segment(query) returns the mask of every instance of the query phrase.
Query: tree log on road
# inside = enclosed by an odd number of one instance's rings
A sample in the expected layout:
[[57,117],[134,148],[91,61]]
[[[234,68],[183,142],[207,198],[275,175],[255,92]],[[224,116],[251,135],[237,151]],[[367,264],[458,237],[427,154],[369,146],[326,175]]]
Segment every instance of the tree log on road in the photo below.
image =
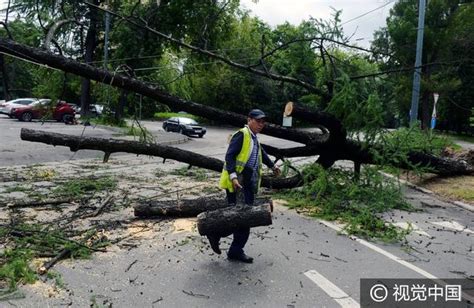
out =
[[198,215],[197,227],[200,235],[214,235],[227,236],[234,232],[236,229],[243,228],[250,228],[260,226],[272,225],[271,208],[269,204],[263,204],[265,205],[250,206],[244,205],[232,206],[202,213]]
[[[21,133],[21,140],[44,143],[55,146],[65,146],[70,148],[74,152],[82,149],[102,151],[109,154],[120,152],[156,156],[164,158],[172,159],[195,166],[211,170],[218,172],[222,171],[224,163],[220,160],[215,158],[209,157],[189,151],[169,146],[116,139],[109,139],[90,137],[75,136],[41,131],[22,128]],[[299,186],[303,183],[300,175],[296,175],[288,178],[263,177],[261,186],[278,189],[285,188],[291,188]]]
[[[228,206],[227,201],[225,197],[201,197],[194,199],[168,200],[164,201],[151,200],[147,201],[138,201],[134,208],[134,214],[138,217],[152,217],[156,216],[179,217],[194,217],[203,212],[210,211],[226,207]],[[255,204],[258,205],[271,203],[269,198],[256,198]]]

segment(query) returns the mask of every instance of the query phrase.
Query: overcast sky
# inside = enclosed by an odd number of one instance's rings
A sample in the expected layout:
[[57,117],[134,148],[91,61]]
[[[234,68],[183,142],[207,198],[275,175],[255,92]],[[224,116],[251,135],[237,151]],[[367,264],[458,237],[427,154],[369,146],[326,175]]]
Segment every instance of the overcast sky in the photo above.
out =
[[[338,10],[342,10],[341,23],[349,21],[348,23],[343,25],[345,34],[349,36],[353,34],[352,42],[358,42],[358,45],[368,47],[373,37],[373,32],[384,25],[390,9],[396,1],[392,0],[260,0],[256,3],[251,0],[241,0],[242,7],[251,10],[253,14],[259,17],[264,21],[273,26],[283,23],[287,21],[293,24],[298,24],[303,20],[307,19],[311,16],[317,18],[330,19],[333,11],[331,7]],[[350,20],[366,13],[368,14],[352,21]]]

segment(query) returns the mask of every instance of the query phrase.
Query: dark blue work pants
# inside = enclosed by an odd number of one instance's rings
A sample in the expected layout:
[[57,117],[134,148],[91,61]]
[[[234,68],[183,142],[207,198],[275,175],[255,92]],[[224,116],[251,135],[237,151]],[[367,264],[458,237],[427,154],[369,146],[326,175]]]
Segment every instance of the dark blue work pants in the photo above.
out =
[[[226,190],[228,205],[237,205],[237,199],[239,194],[243,193],[243,201],[247,206],[252,206],[254,202],[255,191],[256,183],[256,176],[253,176],[253,170],[249,168],[244,168],[243,172],[239,178],[239,181],[242,186],[242,192],[234,192],[232,193]],[[234,231],[233,236],[233,241],[229,249],[228,254],[233,255],[240,255],[244,253],[243,249],[249,237],[250,232],[250,228],[241,228]],[[240,199],[238,203],[243,202]]]

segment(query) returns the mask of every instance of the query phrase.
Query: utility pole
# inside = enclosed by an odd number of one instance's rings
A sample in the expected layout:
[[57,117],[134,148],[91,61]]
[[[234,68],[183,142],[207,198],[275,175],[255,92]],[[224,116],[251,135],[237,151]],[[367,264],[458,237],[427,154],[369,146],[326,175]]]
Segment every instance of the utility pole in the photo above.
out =
[[420,90],[421,72],[423,44],[424,28],[425,11],[426,5],[426,0],[419,0],[419,14],[418,25],[417,38],[416,55],[415,68],[413,82],[412,99],[410,113],[410,125],[412,125],[417,121],[418,113],[418,104],[419,102]]
[[[107,69],[108,55],[108,42],[109,38],[110,22],[110,14],[107,12],[105,12],[105,26],[104,45],[104,69]],[[105,6],[108,11],[108,1],[107,1]]]

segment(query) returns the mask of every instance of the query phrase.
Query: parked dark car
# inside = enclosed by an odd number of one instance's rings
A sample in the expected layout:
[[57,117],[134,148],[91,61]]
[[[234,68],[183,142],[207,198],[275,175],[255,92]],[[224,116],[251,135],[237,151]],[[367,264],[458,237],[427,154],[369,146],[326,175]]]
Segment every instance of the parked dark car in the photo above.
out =
[[201,138],[206,134],[206,128],[201,126],[194,120],[190,118],[182,117],[173,117],[163,122],[163,129],[168,132],[171,131],[178,132],[182,134],[190,136],[192,135],[196,135]]
[[73,108],[70,105],[63,101],[58,101],[57,103],[53,103],[48,99],[43,99],[26,106],[16,107],[11,110],[11,116],[16,118],[21,121],[30,121],[33,119],[51,119],[68,123],[72,122],[74,120],[75,112]]

